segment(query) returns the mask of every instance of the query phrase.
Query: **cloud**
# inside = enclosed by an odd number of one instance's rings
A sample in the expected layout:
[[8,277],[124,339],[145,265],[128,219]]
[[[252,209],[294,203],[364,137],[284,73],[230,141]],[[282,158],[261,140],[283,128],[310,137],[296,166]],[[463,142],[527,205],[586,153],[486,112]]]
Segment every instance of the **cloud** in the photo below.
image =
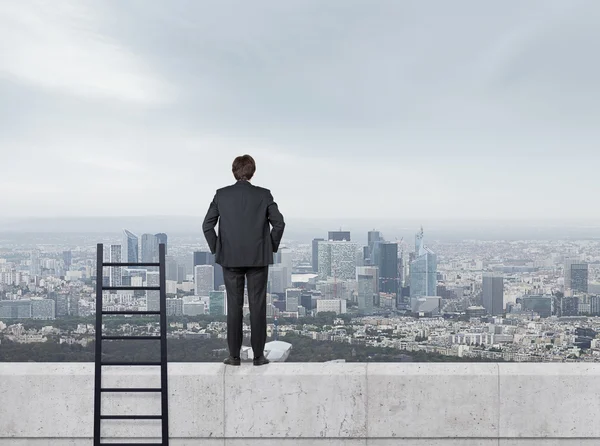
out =
[[[112,39],[101,30],[102,23],[94,9],[88,7],[89,3],[68,0],[61,2],[29,1],[25,2],[6,2],[0,8],[0,71],[3,77],[11,81],[27,83],[43,89],[58,90],[65,94],[76,95],[86,98],[96,98],[151,105],[172,101],[173,88],[147,71],[143,61],[124,46]],[[97,2],[96,7],[102,6]]]

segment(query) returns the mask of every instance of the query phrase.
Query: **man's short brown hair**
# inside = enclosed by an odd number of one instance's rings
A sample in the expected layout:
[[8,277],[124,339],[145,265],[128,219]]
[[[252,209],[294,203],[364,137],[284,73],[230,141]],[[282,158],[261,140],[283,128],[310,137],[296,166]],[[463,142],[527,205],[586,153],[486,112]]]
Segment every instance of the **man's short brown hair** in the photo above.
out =
[[246,154],[246,155],[236,157],[232,165],[232,171],[234,176],[236,180],[250,180],[253,176],[255,172],[256,168],[255,161],[251,156]]

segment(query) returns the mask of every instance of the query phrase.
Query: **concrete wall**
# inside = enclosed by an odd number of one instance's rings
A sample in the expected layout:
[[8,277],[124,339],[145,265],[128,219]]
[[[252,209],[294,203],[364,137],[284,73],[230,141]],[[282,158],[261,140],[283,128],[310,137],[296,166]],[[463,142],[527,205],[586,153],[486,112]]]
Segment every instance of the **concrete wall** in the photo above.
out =
[[[281,363],[260,367],[226,368],[219,364],[173,363],[169,365],[170,420],[171,446],[257,445],[332,446],[378,445],[429,446],[516,446],[585,445],[600,444],[600,366],[579,364],[389,364]],[[93,427],[93,363],[0,363],[0,446],[91,446]],[[111,394],[103,397],[103,414],[159,413],[159,394]],[[106,368],[104,386],[153,386],[159,384],[158,369],[132,368]],[[160,421],[103,421],[103,435],[118,438],[136,436],[159,441]]]

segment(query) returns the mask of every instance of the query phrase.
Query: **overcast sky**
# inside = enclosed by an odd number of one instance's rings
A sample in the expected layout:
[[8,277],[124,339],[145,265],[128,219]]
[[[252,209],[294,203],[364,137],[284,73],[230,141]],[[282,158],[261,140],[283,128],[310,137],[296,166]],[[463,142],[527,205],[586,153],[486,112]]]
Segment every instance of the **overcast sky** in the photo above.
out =
[[0,214],[13,217],[34,216],[204,215],[216,188],[232,183],[231,162],[236,155],[250,152],[258,163],[254,183],[271,189],[285,216],[296,217],[397,219],[600,218],[597,196],[600,142],[600,0],[431,1],[373,0],[223,1],[20,1],[0,2]]

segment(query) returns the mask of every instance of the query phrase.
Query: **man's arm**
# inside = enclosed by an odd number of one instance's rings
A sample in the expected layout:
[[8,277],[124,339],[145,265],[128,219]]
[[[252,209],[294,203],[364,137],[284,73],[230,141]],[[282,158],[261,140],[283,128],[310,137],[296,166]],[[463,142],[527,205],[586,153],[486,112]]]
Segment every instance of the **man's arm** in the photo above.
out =
[[217,203],[217,195],[216,193],[210,205],[204,220],[203,225],[203,231],[210,250],[212,254],[215,254],[217,245],[217,235],[215,229],[214,229],[218,221],[219,217],[219,213]]
[[277,252],[282,238],[285,226],[284,217],[280,212],[277,205],[274,200],[272,195],[269,190],[268,195],[267,217],[272,227],[270,235],[272,240],[273,252]]

